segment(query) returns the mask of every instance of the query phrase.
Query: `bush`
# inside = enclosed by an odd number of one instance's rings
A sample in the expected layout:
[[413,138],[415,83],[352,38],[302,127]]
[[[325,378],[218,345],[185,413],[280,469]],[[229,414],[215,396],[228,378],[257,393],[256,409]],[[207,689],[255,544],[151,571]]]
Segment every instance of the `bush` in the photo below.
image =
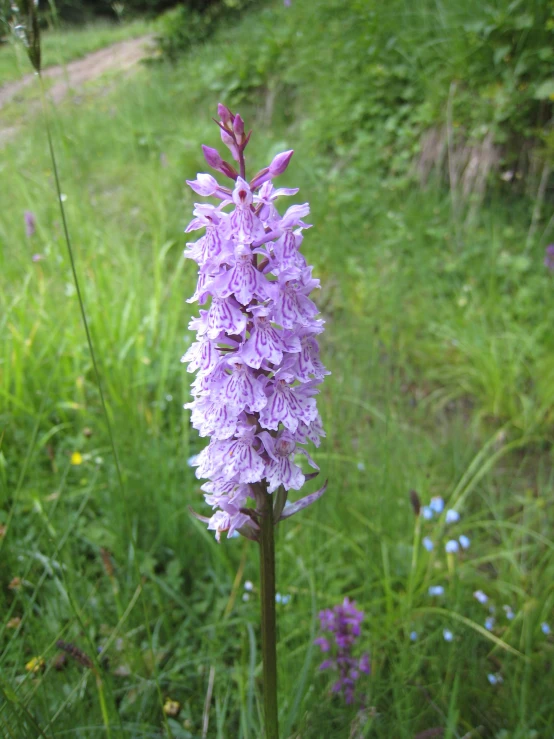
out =
[[258,0],[190,0],[169,11],[160,20],[160,31],[157,40],[159,48],[165,58],[174,61],[196,43],[200,43],[208,39],[223,21],[228,22],[239,18],[241,13],[249,7],[255,4]]

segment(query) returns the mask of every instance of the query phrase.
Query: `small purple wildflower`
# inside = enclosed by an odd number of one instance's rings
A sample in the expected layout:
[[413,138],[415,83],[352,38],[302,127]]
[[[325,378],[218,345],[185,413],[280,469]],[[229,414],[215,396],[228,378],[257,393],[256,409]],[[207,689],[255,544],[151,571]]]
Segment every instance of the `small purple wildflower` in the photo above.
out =
[[356,681],[360,678],[360,673],[369,674],[371,670],[369,656],[366,652],[359,658],[352,657],[352,649],[361,634],[361,623],[364,617],[363,611],[357,609],[355,602],[345,598],[342,604],[336,606],[332,609],[322,610],[319,615],[321,631],[331,633],[332,637],[320,636],[313,642],[320,647],[321,651],[333,655],[320,665],[320,670],[332,669],[340,675],[330,690],[336,693],[342,693],[346,703],[350,704],[354,702]]
[[433,511],[431,507],[429,506],[424,506],[421,510],[422,515],[425,520],[431,520],[433,517]]
[[452,631],[448,629],[444,629],[443,632],[443,637],[445,641],[450,642],[453,640],[454,636]]
[[458,552],[460,548],[459,544],[457,540],[450,540],[446,543],[445,547],[445,551],[450,554]]
[[464,535],[460,535],[458,540],[462,548],[462,549],[467,550],[470,546],[471,541],[468,537]]
[[490,673],[487,675],[487,679],[490,684],[494,686],[503,682],[501,675],[497,674]]
[[417,640],[418,636],[417,632],[416,631],[412,631],[409,636],[411,641],[414,642]]
[[32,261],[33,263],[37,263],[43,260],[44,258],[44,256],[40,254],[37,253],[32,256]]
[[35,234],[36,230],[36,220],[33,212],[26,210],[24,214],[25,231],[27,238],[31,238]]
[[554,244],[550,244],[550,245],[546,247],[545,253],[544,264],[550,271],[554,271]]
[[512,609],[509,605],[503,605],[503,609],[505,612],[506,618],[509,620],[513,620],[513,619],[515,615]]
[[481,590],[478,590],[473,593],[473,595],[481,604],[485,604],[488,600],[488,596]]
[[495,623],[495,618],[491,616],[490,616],[486,618],[485,623],[485,627],[488,631],[492,631],[494,627]]
[[541,630],[544,635],[549,635],[551,632],[550,626],[546,622],[542,622],[544,623],[541,623]]

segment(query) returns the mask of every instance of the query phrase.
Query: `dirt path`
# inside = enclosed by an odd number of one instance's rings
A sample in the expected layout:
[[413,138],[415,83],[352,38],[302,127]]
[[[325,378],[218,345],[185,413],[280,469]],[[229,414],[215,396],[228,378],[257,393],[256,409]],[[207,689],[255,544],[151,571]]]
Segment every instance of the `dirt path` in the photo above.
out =
[[[49,87],[48,94],[55,104],[59,103],[71,92],[77,92],[85,84],[100,77],[107,72],[124,72],[128,70],[148,54],[152,44],[152,36],[145,36],[120,42],[91,53],[83,58],[61,65],[50,67],[44,70],[42,74],[44,79],[52,81]],[[13,100],[17,100],[17,96],[37,78],[31,73],[19,80],[12,82],[0,87],[0,145],[15,135],[19,129],[19,125],[9,124],[1,120],[1,108]],[[35,109],[39,104],[33,100],[29,105],[26,113]]]

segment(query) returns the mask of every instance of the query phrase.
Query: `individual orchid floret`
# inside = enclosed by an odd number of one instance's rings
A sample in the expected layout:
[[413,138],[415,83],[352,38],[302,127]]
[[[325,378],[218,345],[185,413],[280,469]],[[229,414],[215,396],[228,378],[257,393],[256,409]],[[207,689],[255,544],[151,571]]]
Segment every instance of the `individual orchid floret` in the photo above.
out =
[[231,195],[231,191],[220,186],[213,176],[205,173],[199,173],[196,180],[187,180],[187,183],[194,192],[203,196],[213,196],[224,200],[229,198]]
[[[264,225],[270,229],[271,236],[268,240],[264,238],[263,243],[266,243],[271,239],[276,237],[273,228],[278,226],[280,217],[274,203],[280,196],[293,196],[298,192],[298,188],[275,188],[271,182],[267,180],[260,188],[256,195],[254,195],[254,202],[259,204],[258,216]],[[255,187],[251,181],[250,187],[253,191]]]
[[301,252],[304,230],[310,227],[303,219],[309,214],[309,204],[292,205],[282,216],[276,206],[279,197],[297,194],[296,188],[275,189],[270,180],[286,171],[293,151],[281,152],[249,182],[246,177],[244,151],[250,139],[241,116],[219,104],[218,111],[222,141],[230,150],[239,170],[224,161],[217,150],[204,145],[203,152],[209,166],[235,181],[231,189],[222,186],[211,174],[201,173],[188,183],[196,194],[221,200],[220,204],[196,204],[187,233],[205,230],[196,241],[188,243],[184,255],[198,265],[197,289],[189,300],[204,306],[188,325],[197,337],[182,359],[197,376],[191,384],[193,400],[185,405],[199,434],[210,439],[209,445],[193,459],[197,477],[209,480],[202,487],[213,510],[211,518],[199,516],[219,538],[224,531],[258,539],[262,503],[274,494],[273,518],[276,523],[295,514],[321,497],[327,486],[291,504],[287,499],[290,490],[299,490],[319,469],[302,445],[312,442],[318,447],[324,432],[316,401],[320,383],[328,373],[320,359],[317,337],[325,326],[310,295],[319,285]]

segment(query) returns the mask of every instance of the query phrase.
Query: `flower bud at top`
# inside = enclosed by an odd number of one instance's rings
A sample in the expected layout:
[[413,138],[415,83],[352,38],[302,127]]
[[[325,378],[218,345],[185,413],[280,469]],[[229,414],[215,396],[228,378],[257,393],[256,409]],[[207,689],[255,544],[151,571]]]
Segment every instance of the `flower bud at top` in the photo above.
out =
[[211,167],[232,179],[236,179],[237,173],[232,166],[223,160],[216,149],[203,145],[202,148],[207,164]]
[[294,152],[293,150],[289,150],[276,155],[272,161],[269,166],[269,171],[272,177],[280,175],[284,173],[287,168],[290,161]]
[[202,149],[204,154],[205,159],[209,166],[219,171],[223,162],[221,157],[216,149],[209,147],[205,145],[202,145]]
[[223,104],[219,103],[217,108],[218,114],[224,126],[228,126],[233,123],[234,116],[228,107]]
[[244,128],[244,123],[240,115],[241,114],[237,114],[233,121],[233,130],[239,144],[242,143],[243,138],[245,129]]
[[239,155],[237,146],[233,137],[223,129],[219,129],[221,130],[221,137],[222,141],[229,149],[235,161],[239,161]]

